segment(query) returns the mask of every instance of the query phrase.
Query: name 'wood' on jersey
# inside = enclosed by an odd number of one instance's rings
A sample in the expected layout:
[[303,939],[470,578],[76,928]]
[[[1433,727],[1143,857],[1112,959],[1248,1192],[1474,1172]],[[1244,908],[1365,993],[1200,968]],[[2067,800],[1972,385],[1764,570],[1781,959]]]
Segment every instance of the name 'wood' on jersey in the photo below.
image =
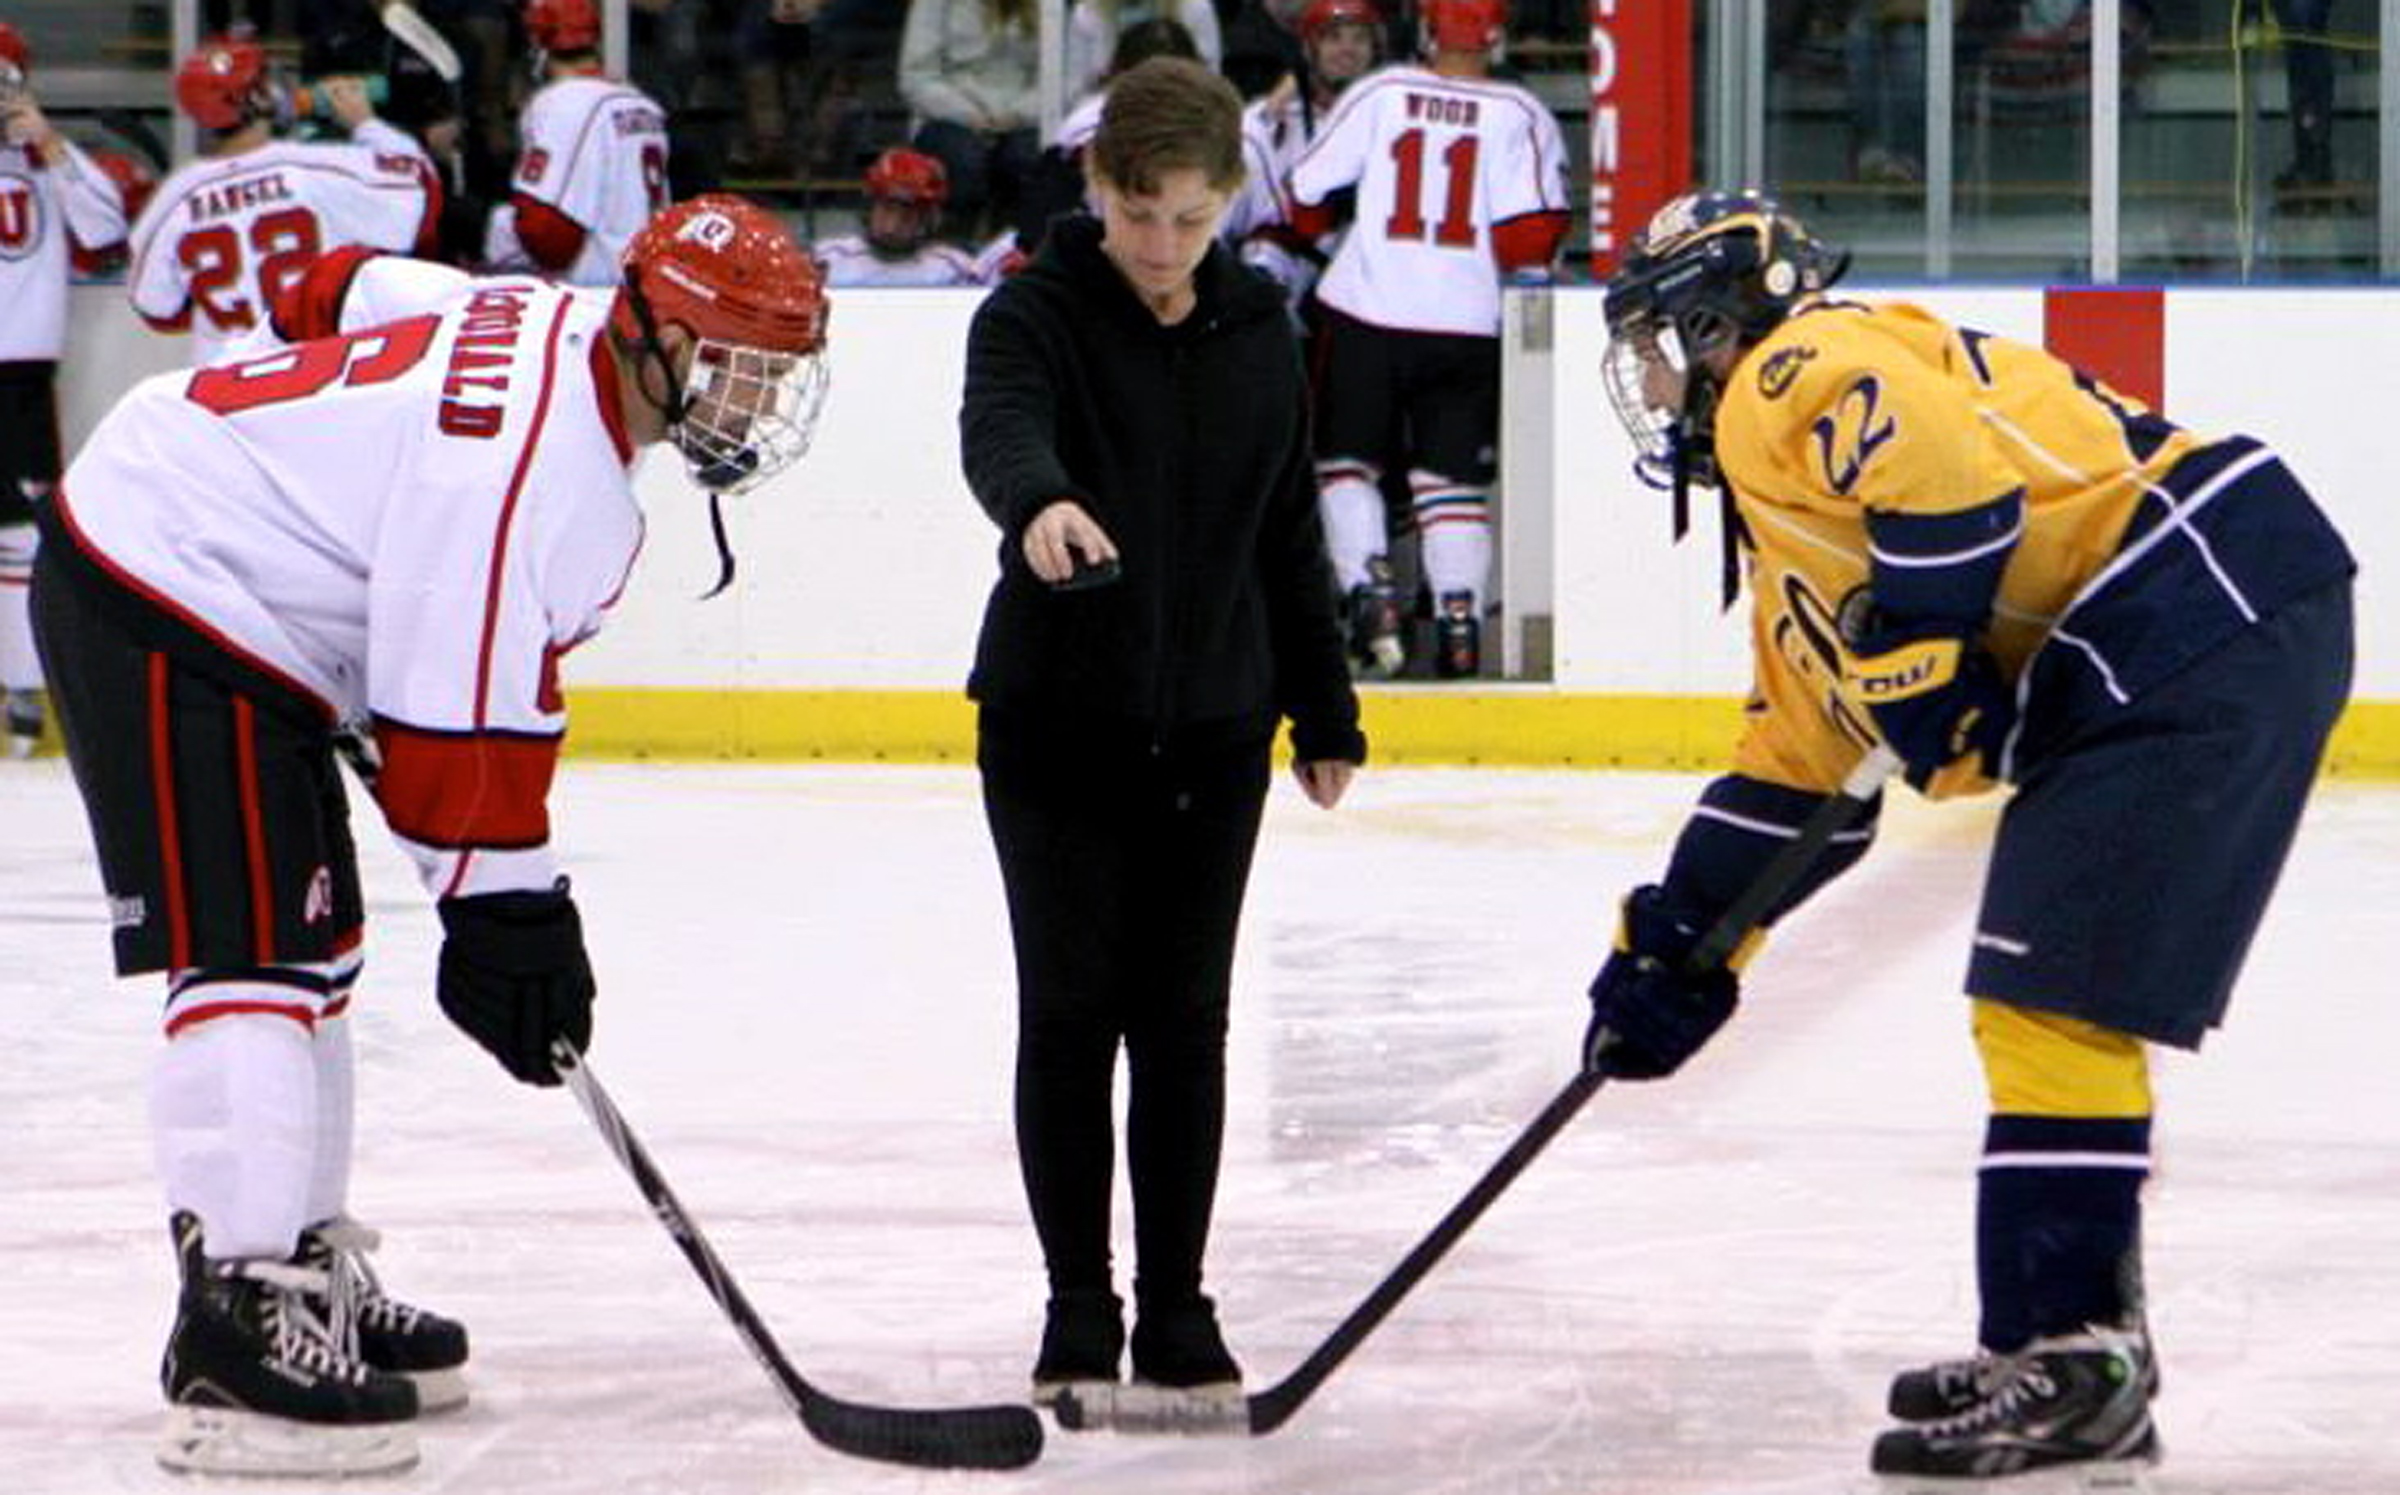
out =
[[1565,147],[1556,120],[1532,93],[1510,82],[1440,76],[1417,64],[1384,67],[1349,86],[1290,172],[1291,196],[1301,206],[1319,205],[1340,188],[1356,186],[1355,222],[1317,288],[1322,302],[1360,321],[1391,329],[1497,337],[1501,327],[1500,267],[1494,244],[1494,228],[1535,215],[1563,219],[1568,209]]
[[533,279],[476,279],[424,262],[379,258],[360,270],[342,310],[342,333],[249,360],[144,379],[106,417],[69,471],[56,510],[81,549],[126,586],[235,656],[317,700],[334,722],[372,725],[383,759],[376,798],[436,897],[549,885],[555,874],[544,804],[566,718],[556,672],[560,655],[597,631],[628,575],[643,534],[604,330],[610,294],[553,287]]

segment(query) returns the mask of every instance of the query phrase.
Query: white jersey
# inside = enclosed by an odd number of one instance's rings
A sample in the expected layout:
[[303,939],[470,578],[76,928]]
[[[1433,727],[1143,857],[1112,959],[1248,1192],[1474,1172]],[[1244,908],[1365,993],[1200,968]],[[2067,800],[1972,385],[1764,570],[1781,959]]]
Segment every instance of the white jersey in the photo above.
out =
[[986,278],[973,256],[956,246],[936,241],[924,244],[911,254],[897,259],[878,255],[862,235],[846,235],[818,241],[812,251],[824,268],[827,286],[834,288],[869,286],[894,287],[951,287],[983,284]]
[[1319,300],[1353,318],[1388,329],[1498,336],[1501,322],[1500,271],[1494,252],[1493,229],[1521,218],[1568,211],[1567,168],[1563,137],[1551,112],[1522,86],[1488,79],[1446,78],[1411,63],[1383,68],[1351,84],[1290,172],[1290,190],[1297,204],[1318,205],[1340,188],[1356,186],[1354,223],[1318,287]]
[[431,249],[441,198],[431,170],[404,134],[372,121],[349,143],[274,141],[238,155],[193,161],[168,176],[133,228],[127,290],[138,313],[161,331],[190,330],[193,364],[207,364],[268,315],[272,300],[322,252],[350,243],[391,250]]
[[669,205],[667,119],[662,107],[631,85],[596,76],[568,76],[549,83],[528,100],[520,122],[521,148],[511,192],[545,204],[581,228],[585,236],[579,254],[561,277],[573,284],[600,286],[618,283],[620,258],[628,242],[655,213]]
[[71,236],[74,247],[99,250],[123,241],[127,228],[122,196],[115,182],[80,149],[61,137],[55,154],[0,143],[0,309],[0,361],[57,361],[64,345]]
[[[87,441],[56,496],[58,519],[112,574],[247,661],[322,702],[331,722],[372,725],[383,758],[376,799],[436,897],[549,886],[555,875],[544,800],[567,719],[556,676],[558,657],[597,631],[635,561],[643,531],[604,328],[611,297],[523,278],[477,279],[424,262],[382,258],[359,269],[342,312],[343,335],[303,342],[264,357],[147,378],[127,393]],[[360,320],[414,307],[414,313],[363,328]]]

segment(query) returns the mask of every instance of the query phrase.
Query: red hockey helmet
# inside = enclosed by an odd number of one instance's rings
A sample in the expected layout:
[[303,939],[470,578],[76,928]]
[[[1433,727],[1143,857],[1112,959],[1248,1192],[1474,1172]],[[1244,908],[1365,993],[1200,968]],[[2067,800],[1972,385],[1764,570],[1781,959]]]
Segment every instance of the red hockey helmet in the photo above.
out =
[[267,56],[255,40],[228,35],[208,39],[182,61],[173,80],[177,105],[199,125],[214,131],[231,131],[273,111]]
[[30,47],[20,32],[13,25],[0,20],[0,61],[12,65],[21,76],[32,72],[32,55]]
[[1423,0],[1420,11],[1420,24],[1428,50],[1456,52],[1486,52],[1496,47],[1503,37],[1508,15],[1506,0]]
[[1380,30],[1383,24],[1383,16],[1372,0],[1310,0],[1300,19],[1299,33],[1304,43],[1313,46],[1323,33],[1338,25],[1349,24],[1361,25]]
[[730,194],[708,194],[667,208],[652,218],[629,244],[621,261],[624,279],[611,319],[618,335],[641,346],[671,325],[683,328],[697,343],[685,386],[671,392],[670,433],[696,481],[717,492],[739,492],[792,464],[807,449],[828,381],[823,351],[829,310],[822,267],[765,208]]
[[525,21],[529,35],[536,46],[549,53],[575,53],[595,51],[601,40],[601,18],[596,0],[528,0],[525,12]]
[[893,201],[911,205],[939,207],[946,202],[949,190],[946,168],[938,158],[901,146],[894,146],[881,153],[869,167],[864,178],[866,193],[872,199]]

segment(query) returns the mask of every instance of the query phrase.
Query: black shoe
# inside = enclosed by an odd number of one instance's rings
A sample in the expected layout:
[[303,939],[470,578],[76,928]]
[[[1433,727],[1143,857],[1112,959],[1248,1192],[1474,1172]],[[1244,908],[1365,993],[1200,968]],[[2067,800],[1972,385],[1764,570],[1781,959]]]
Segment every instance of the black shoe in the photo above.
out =
[[1162,1302],[1146,1300],[1141,1302],[1131,1344],[1135,1380],[1176,1389],[1239,1389],[1242,1373],[1223,1341],[1213,1302],[1203,1294]]
[[15,758],[29,758],[38,747],[44,731],[45,715],[44,698],[39,692],[29,689],[15,689],[4,692],[4,702],[0,702],[0,717],[4,717],[8,755]]
[[1990,1478],[2061,1465],[2154,1462],[2160,1445],[2150,1413],[2154,1376],[2147,1336],[2120,1329],[2090,1328],[2078,1334],[2037,1341],[2017,1355],[1994,1359],[2001,1372],[1996,1387],[1957,1416],[1885,1431],[1872,1447],[1871,1468],[1879,1474],[1969,1478]]
[[1436,649],[1435,665],[1437,676],[1446,679],[1473,678],[1481,673],[1480,621],[1476,614],[1474,594],[1466,590],[1443,593],[1435,619]]
[[324,1273],[292,1261],[206,1259],[197,1218],[179,1211],[172,1224],[184,1278],[176,1318],[161,1364],[161,1381],[170,1412],[158,1459],[170,1468],[209,1473],[344,1475],[404,1469],[418,1460],[412,1424],[418,1410],[417,1392],[407,1379],[375,1370],[353,1355],[316,1303],[330,1290]]
[[331,1291],[323,1308],[337,1325],[347,1323],[354,1334],[357,1357],[373,1369],[406,1376],[416,1385],[421,1411],[445,1411],[465,1404],[468,1394],[462,1368],[470,1355],[465,1327],[450,1318],[392,1298],[383,1291],[365,1256],[379,1245],[379,1233],[343,1216],[303,1230],[297,1261],[327,1275]]
[[1119,1378],[1119,1362],[1127,1340],[1122,1321],[1122,1302],[1114,1293],[1103,1290],[1070,1290],[1054,1295],[1048,1305],[1042,1342],[1033,1375],[1032,1400],[1036,1406],[1054,1404],[1062,1391],[1077,1383],[1098,1382],[1115,1383]]

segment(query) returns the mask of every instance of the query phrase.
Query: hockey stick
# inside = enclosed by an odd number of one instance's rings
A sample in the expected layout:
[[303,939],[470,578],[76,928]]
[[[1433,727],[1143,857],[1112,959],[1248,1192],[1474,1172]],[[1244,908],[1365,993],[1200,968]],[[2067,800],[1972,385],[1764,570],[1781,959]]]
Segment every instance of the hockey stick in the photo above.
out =
[[[1604,1082],[1603,1073],[1587,1068],[1570,1080],[1439,1222],[1293,1372],[1263,1391],[1236,1398],[1137,1385],[1069,1387],[1053,1408],[1061,1426],[1073,1430],[1108,1428],[1131,1432],[1266,1435],[1280,1428],[1416,1285],[1571,1120]],[[1837,791],[1817,808],[1703,936],[1685,962],[1687,971],[1703,971],[1721,964],[1808,870],[1836,834],[1851,824],[1900,764],[1889,749],[1879,746],[1866,754]]]
[[387,0],[378,6],[380,23],[388,33],[416,52],[445,83],[458,84],[464,74],[461,60],[446,38],[411,5],[402,0]]
[[684,1209],[583,1058],[563,1039],[551,1047],[555,1067],[714,1299],[810,1433],[827,1446],[858,1457],[928,1468],[1009,1469],[1031,1464],[1042,1450],[1043,1433],[1039,1417],[1028,1406],[1004,1405],[933,1409],[900,1409],[845,1401],[812,1386],[793,1366],[688,1212]]

